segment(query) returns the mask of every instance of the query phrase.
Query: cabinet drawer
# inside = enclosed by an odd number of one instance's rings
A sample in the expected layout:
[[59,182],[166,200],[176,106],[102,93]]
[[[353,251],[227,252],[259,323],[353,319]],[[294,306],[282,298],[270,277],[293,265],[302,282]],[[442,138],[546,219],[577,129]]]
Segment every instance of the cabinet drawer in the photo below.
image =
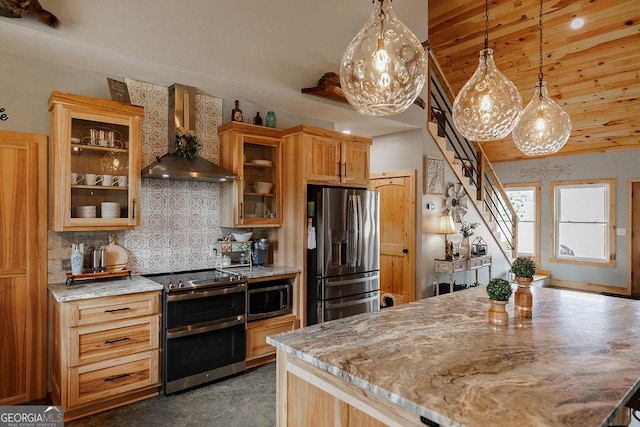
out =
[[130,318],[149,315],[158,314],[159,310],[160,292],[146,292],[119,296],[95,298],[77,301],[68,304],[68,318],[70,322],[69,326],[77,326]]
[[84,404],[94,401],[111,397],[123,393],[148,386],[159,385],[158,350],[145,352],[69,369],[68,374],[69,391],[68,401],[70,406]]
[[159,315],[143,317],[110,322],[105,324],[83,326],[70,330],[70,337],[69,366],[76,366],[103,360],[158,348],[159,340]]
[[478,259],[472,258],[470,260],[470,269],[474,269],[482,267],[483,264],[482,259]]
[[247,327],[247,359],[259,357],[274,353],[276,349],[265,341],[267,336],[289,331],[294,330],[296,320],[295,315],[287,315],[269,319],[267,319],[249,323]]
[[467,270],[467,261],[465,260],[460,260],[456,261],[453,261],[452,266],[453,271],[455,272],[459,271],[463,271]]

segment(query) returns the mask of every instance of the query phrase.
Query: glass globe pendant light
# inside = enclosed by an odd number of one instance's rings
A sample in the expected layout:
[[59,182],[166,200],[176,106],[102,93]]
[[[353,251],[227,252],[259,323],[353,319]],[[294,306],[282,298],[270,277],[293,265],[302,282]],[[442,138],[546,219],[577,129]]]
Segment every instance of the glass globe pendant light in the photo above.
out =
[[403,112],[413,103],[422,89],[426,80],[427,68],[427,58],[423,47],[417,38],[396,16],[391,7],[391,0],[373,0],[376,5],[370,18],[348,46],[343,55],[340,68],[340,76],[341,86],[348,101],[359,114],[371,116],[387,116]]
[[513,131],[512,137],[518,149],[527,156],[544,155],[556,153],[564,146],[570,135],[572,127],[569,115],[548,95],[546,83],[543,79],[542,67],[543,63],[542,26],[542,0],[540,0],[540,16],[539,20],[540,48],[538,82],[535,87],[533,98],[524,109],[516,126]]
[[473,141],[485,141],[503,139],[512,131],[522,110],[522,99],[515,85],[498,70],[493,59],[493,50],[488,47],[488,29],[489,25],[488,12],[488,0],[485,0],[485,38],[484,49],[480,51],[478,67],[470,79],[463,87],[454,100],[452,111],[453,122],[458,131],[467,139]]

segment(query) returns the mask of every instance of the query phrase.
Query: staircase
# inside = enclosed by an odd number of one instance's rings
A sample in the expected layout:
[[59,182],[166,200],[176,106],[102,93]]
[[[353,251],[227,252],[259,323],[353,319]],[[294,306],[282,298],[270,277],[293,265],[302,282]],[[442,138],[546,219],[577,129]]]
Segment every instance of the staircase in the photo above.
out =
[[518,218],[490,162],[479,144],[469,141],[460,135],[454,127],[451,118],[451,106],[455,98],[433,54],[429,50],[430,94],[430,107],[432,120],[428,123],[428,130],[468,195],[469,199],[473,201],[485,224],[492,234],[507,259],[511,262],[516,256]]

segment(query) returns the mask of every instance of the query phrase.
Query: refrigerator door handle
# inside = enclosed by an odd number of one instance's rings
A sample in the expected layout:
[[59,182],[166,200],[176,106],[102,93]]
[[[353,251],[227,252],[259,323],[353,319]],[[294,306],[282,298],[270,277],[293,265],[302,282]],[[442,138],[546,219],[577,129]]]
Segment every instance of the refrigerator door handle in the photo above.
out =
[[363,211],[361,197],[360,195],[349,195],[348,204],[349,202],[348,219],[349,223],[348,228],[349,235],[348,264],[349,267],[356,267],[361,265],[362,250],[363,242]]
[[379,298],[377,291],[374,296],[352,300],[344,302],[336,302],[328,301],[324,304],[327,310],[352,306],[377,301]]
[[356,195],[357,211],[357,215],[356,246],[356,254],[354,266],[358,266],[362,265],[362,261],[364,241],[364,231],[363,226],[364,222],[363,213],[362,200],[360,195]]
[[360,277],[352,279],[342,280],[338,280],[334,281],[328,280],[325,285],[327,288],[336,287],[357,283],[369,282],[374,281],[378,279],[378,274],[373,274],[366,277]]
[[348,267],[352,267],[355,266],[356,247],[357,225],[357,208],[354,195],[348,195],[347,220],[347,256],[346,258]]

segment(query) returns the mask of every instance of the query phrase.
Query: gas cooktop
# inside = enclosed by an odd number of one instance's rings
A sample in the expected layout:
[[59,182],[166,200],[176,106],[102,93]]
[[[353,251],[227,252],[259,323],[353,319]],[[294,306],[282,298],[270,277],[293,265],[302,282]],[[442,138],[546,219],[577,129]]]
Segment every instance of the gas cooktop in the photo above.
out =
[[225,272],[213,269],[207,270],[197,270],[143,275],[147,278],[163,285],[166,292],[175,292],[215,287],[224,286],[246,282],[246,279],[240,274]]

